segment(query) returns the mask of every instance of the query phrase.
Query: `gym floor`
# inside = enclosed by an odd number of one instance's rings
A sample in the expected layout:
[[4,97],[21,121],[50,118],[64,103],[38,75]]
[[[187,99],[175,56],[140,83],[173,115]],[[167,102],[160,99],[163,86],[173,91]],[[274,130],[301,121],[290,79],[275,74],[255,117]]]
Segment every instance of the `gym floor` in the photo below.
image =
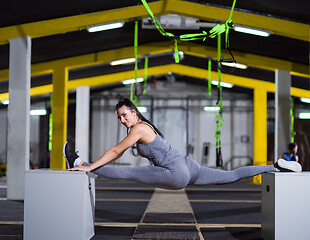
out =
[[[92,240],[102,239],[111,240],[146,239],[188,239],[229,240],[233,239],[244,240],[257,240],[262,239],[260,234],[261,222],[261,194],[260,185],[252,185],[250,179],[231,184],[219,185],[212,185],[197,187],[189,187],[184,190],[174,191],[168,191],[128,181],[115,181],[96,178],[95,231],[95,235]],[[0,239],[23,239],[23,201],[11,201],[6,199],[7,182],[5,178],[0,178]]]

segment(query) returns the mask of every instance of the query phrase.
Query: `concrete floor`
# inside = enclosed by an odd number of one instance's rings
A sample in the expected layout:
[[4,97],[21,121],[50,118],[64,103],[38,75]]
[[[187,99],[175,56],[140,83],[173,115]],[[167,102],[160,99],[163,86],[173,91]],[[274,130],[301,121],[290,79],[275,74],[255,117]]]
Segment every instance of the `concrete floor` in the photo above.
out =
[[[95,236],[91,239],[121,240],[134,239],[215,239],[228,240],[232,239],[257,240],[262,239],[260,234],[261,220],[260,214],[261,206],[261,195],[260,186],[251,184],[247,181],[224,185],[211,185],[200,187],[191,187],[178,191],[170,191],[159,189],[128,181],[113,181],[100,178],[96,178]],[[23,215],[24,207],[22,201],[10,201],[6,199],[6,192],[7,186],[5,178],[0,178],[0,239],[23,239]]]

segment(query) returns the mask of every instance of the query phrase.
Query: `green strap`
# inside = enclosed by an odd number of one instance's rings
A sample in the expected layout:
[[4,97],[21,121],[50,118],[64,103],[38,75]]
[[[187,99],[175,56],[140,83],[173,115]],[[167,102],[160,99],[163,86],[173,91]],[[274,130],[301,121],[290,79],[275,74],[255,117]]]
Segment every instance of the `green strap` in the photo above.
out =
[[205,40],[208,34],[206,31],[202,31],[202,33],[188,34],[179,35],[181,36],[179,37],[181,41],[187,41],[196,40],[203,39],[203,41]]
[[177,63],[179,62],[177,51],[177,41],[178,39],[182,41],[189,41],[203,39],[201,40],[205,41],[207,37],[213,38],[220,34],[225,32],[226,34],[226,45],[228,48],[228,35],[229,29],[233,27],[232,20],[232,16],[234,9],[236,1],[237,0],[234,0],[232,6],[229,18],[226,22],[225,24],[219,24],[212,28],[209,32],[203,31],[201,32],[203,33],[185,34],[178,36],[176,36],[173,34],[165,31],[158,20],[154,15],[147,3],[146,0],[141,0],[141,1],[149,15],[152,19],[154,24],[157,29],[162,35],[167,37],[174,38],[175,44],[174,48],[175,54],[175,62]]
[[138,65],[138,58],[137,54],[138,46],[138,21],[135,21],[135,29],[134,42],[134,46],[135,62],[135,81],[137,81],[137,77]]
[[147,83],[148,67],[148,56],[145,56],[144,71],[144,83],[143,94],[146,94],[147,92]]
[[226,48],[229,48],[229,43],[228,39],[229,29],[233,27],[232,19],[232,15],[235,7],[236,1],[237,0],[234,0],[231,8],[229,19],[226,21],[225,26],[225,40]]
[[209,33],[210,33],[209,37],[212,38],[213,38],[222,33],[225,32],[225,24],[219,24],[217,25],[211,29]]
[[[217,43],[218,53],[218,57],[217,61],[218,65],[220,64],[221,54],[221,34],[219,34],[217,40],[218,40]],[[216,87],[220,88],[222,86],[220,85],[221,79],[221,72],[219,68],[217,68],[218,72],[218,86]]]
[[294,141],[296,133],[294,130],[294,111],[293,113],[294,109],[294,99],[295,98],[291,97],[291,105],[290,109],[291,123],[291,143],[292,143],[296,142]]
[[175,49],[174,47],[175,51],[174,49],[175,53],[175,63],[179,63],[179,56],[177,44],[177,40],[175,38]]
[[[220,83],[221,83],[221,72],[219,68],[218,69],[218,86],[217,84],[218,92],[218,103],[219,109],[217,113],[216,122],[216,129],[215,133],[216,141],[216,149],[221,148],[221,130],[223,123],[224,125],[224,120],[222,117],[222,87]],[[217,48],[218,46],[218,65],[220,60],[221,54],[221,34],[219,34],[218,37]]]
[[[132,83],[131,86],[131,91],[130,100],[133,101],[134,99],[134,94],[133,88],[135,84],[135,91],[136,89],[137,80],[138,64],[138,58],[137,54],[138,44],[138,21],[135,21],[135,25],[134,38],[134,48],[135,62],[135,66],[134,70],[135,74],[135,83]],[[135,101],[136,103],[136,98],[135,97]],[[138,104],[134,104],[136,105]]]
[[171,33],[166,32],[162,27],[160,23],[157,18],[156,18],[151,10],[148,5],[146,1],[147,0],[141,0],[141,2],[142,2],[150,17],[152,18],[153,22],[160,33],[165,36],[169,37],[173,37],[175,36]]
[[208,60],[208,94],[211,98],[212,92],[211,77],[211,64],[212,62],[210,58]]
[[232,19],[232,15],[235,7],[236,1],[237,0],[234,0],[232,5],[230,15],[228,21],[230,21],[231,23]]

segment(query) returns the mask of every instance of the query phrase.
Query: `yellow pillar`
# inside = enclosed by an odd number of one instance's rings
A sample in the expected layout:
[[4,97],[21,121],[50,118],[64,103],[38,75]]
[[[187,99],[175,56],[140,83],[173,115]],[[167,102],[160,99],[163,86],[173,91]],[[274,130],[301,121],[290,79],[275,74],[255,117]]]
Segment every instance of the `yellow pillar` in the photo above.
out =
[[52,107],[53,121],[52,144],[51,158],[50,167],[56,169],[66,169],[66,162],[63,156],[63,146],[67,138],[67,116],[68,94],[67,88],[68,82],[68,70],[63,66],[59,66],[54,69],[53,76],[53,100]]
[[[253,165],[266,165],[267,163],[267,91],[264,89],[254,89],[254,161]],[[261,184],[261,175],[259,175],[254,177],[253,182],[257,184]]]

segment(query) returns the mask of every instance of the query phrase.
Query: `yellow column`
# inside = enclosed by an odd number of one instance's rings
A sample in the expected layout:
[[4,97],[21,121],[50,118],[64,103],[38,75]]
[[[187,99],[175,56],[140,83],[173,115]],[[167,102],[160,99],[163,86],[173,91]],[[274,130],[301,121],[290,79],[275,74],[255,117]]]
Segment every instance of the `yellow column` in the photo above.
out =
[[[253,165],[266,165],[267,163],[267,91],[264,89],[256,88],[258,89],[254,89],[254,161]],[[257,184],[261,184],[261,175],[257,175],[259,176],[254,177],[253,182]]]
[[68,82],[68,70],[63,66],[58,66],[54,69],[53,76],[53,100],[52,107],[53,121],[52,144],[51,158],[50,167],[56,169],[66,169],[66,162],[63,156],[63,146],[67,138],[67,116],[68,94],[67,88]]

